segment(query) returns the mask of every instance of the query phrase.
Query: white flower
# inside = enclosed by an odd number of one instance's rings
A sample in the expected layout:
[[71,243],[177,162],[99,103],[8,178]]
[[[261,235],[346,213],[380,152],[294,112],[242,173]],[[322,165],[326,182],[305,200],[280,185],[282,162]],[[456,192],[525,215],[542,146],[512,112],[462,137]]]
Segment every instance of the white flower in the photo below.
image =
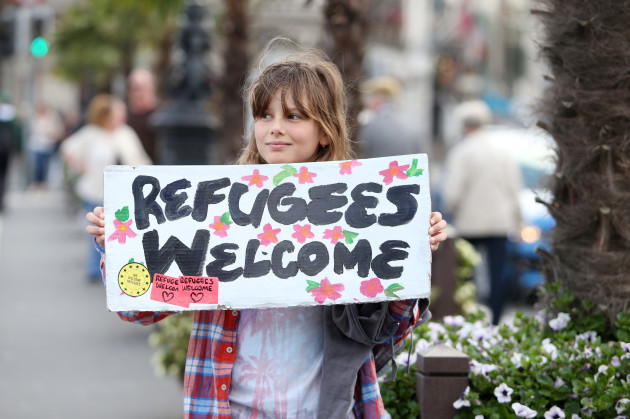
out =
[[453,407],[456,409],[460,409],[462,407],[470,407],[470,401],[464,399],[469,393],[470,389],[469,385],[465,390],[460,398],[453,403]]
[[537,411],[535,411],[519,403],[513,403],[511,406],[515,413],[518,417],[529,418],[533,418],[537,415]]
[[588,331],[581,334],[576,335],[576,339],[579,340],[585,340],[586,342],[593,343],[597,337],[597,333],[594,331]]
[[471,372],[474,374],[479,375],[483,375],[488,378],[489,373],[494,370],[498,368],[496,365],[488,364],[483,364],[473,360],[470,361]]
[[630,407],[630,400],[626,398],[623,398],[616,402],[615,408],[617,412],[617,414],[619,414],[623,413],[626,409],[628,407]]
[[558,407],[554,405],[549,411],[545,412],[544,417],[546,419],[563,419],[566,417],[564,411]]
[[474,419],[484,419],[484,416],[482,415],[476,415]]
[[415,345],[415,351],[416,353],[420,353],[429,348],[430,344],[426,339],[422,338],[418,340]]
[[553,389],[557,389],[564,385],[566,383],[559,377],[557,377],[553,387],[555,388]]
[[[596,409],[586,406],[585,406],[581,408],[581,413],[587,417],[591,417],[595,411]],[[580,400],[583,405],[588,403],[588,404],[592,405],[592,398],[584,398]]]
[[630,358],[630,343],[622,342],[621,341],[619,342],[622,348],[625,352],[625,353],[621,358],[622,360],[628,358]]
[[458,328],[462,326],[465,322],[465,321],[464,317],[460,315],[454,316],[448,315],[443,318],[443,323],[447,326]]
[[541,310],[536,313],[535,318],[539,323],[540,324],[544,324],[546,323],[548,318],[548,314],[543,310]]
[[499,403],[506,403],[511,401],[511,394],[513,393],[513,389],[512,389],[504,383],[502,383],[497,387],[495,388],[494,393]]
[[619,358],[620,357],[614,356],[611,360],[611,364],[616,368],[620,367],[621,366],[621,362]]
[[551,339],[547,338],[542,341],[542,347],[543,351],[550,355],[552,360],[554,360],[557,358],[557,354],[558,350],[556,346],[550,343],[550,340]]
[[559,331],[563,329],[567,326],[571,319],[570,318],[570,314],[561,312],[562,313],[558,313],[558,315],[556,318],[549,320],[549,325],[555,332]]
[[515,352],[510,359],[513,364],[518,368],[522,367],[521,361],[524,357],[523,354],[516,352]]
[[581,419],[579,415],[575,414],[572,414],[571,419]]
[[596,382],[599,375],[606,372],[608,368],[606,365],[602,365],[598,368],[598,372],[595,374],[594,379]]
[[412,365],[416,363],[417,359],[417,353],[414,353],[416,352],[410,354],[406,351],[404,352],[399,354],[395,357],[395,361],[397,364],[406,365]]

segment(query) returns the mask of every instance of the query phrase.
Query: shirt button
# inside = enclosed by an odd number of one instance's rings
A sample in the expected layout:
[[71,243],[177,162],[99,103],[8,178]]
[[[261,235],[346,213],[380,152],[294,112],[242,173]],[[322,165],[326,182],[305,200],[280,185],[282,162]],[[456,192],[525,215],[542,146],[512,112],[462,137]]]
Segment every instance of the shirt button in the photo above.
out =
[[222,384],[221,386],[221,390],[224,391],[228,390],[227,389],[227,385],[226,384]]
[[237,310],[233,310],[232,313],[232,314],[234,317],[238,316],[239,312]]
[[227,353],[231,353],[233,352],[233,348],[231,347],[227,347],[226,349]]

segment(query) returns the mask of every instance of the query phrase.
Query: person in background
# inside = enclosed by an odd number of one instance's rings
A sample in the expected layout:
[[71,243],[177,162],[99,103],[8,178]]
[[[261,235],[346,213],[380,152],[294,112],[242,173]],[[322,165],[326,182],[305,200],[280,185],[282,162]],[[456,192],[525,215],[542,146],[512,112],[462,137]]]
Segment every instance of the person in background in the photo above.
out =
[[406,114],[394,102],[400,95],[402,88],[399,82],[391,77],[384,76],[369,80],[362,85],[362,89],[365,110],[364,115],[367,122],[362,125],[358,138],[363,141],[363,153],[366,158],[382,157],[418,153],[426,153],[430,152],[428,143],[421,133],[420,127],[413,124],[415,119]]
[[4,202],[7,186],[7,180],[11,156],[13,151],[19,146],[21,137],[21,130],[17,120],[17,113],[15,108],[11,103],[10,96],[5,91],[0,91],[0,214],[4,209]]
[[[149,165],[151,161],[134,131],[125,124],[126,114],[126,108],[122,100],[107,94],[101,94],[92,99],[88,108],[87,124],[62,142],[61,149],[62,157],[69,167],[77,173],[76,194],[82,202],[83,207],[90,210],[96,206],[103,204],[104,186],[103,170],[108,166],[117,164],[134,165]],[[98,281],[101,277],[100,264],[100,255],[94,253],[92,240],[89,240],[90,250],[87,265],[87,275],[90,280]]]
[[497,325],[503,312],[504,302],[508,288],[505,278],[505,263],[508,234],[519,230],[521,222],[519,195],[523,185],[518,165],[508,153],[496,145],[488,135],[485,126],[491,122],[492,116],[490,109],[484,102],[478,100],[461,103],[456,111],[460,118],[464,137],[447,154],[445,165],[445,177],[442,194],[445,206],[453,218],[453,223],[458,235],[473,244],[481,254],[487,254],[490,287],[489,300],[493,324]]
[[135,69],[130,74],[128,78],[128,112],[127,123],[135,132],[139,138],[146,152],[154,163],[158,163],[159,161],[156,132],[150,121],[151,117],[156,109],[158,104],[155,81],[152,73],[145,69]]
[[33,158],[35,172],[34,175],[34,184],[37,189],[43,189],[47,187],[49,167],[51,159],[56,149],[57,144],[61,138],[63,131],[63,124],[58,114],[42,102],[36,106],[36,111],[30,132],[28,146],[32,154]]

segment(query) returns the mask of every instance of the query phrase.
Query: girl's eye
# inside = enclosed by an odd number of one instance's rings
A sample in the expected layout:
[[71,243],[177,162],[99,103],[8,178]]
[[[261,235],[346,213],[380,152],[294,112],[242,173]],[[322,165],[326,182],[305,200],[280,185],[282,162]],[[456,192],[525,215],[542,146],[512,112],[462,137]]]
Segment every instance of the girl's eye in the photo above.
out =
[[301,116],[297,114],[290,114],[289,116],[288,114],[288,119],[292,120],[296,120],[301,119]]
[[272,116],[268,113],[264,113],[259,117],[262,119],[268,119]]

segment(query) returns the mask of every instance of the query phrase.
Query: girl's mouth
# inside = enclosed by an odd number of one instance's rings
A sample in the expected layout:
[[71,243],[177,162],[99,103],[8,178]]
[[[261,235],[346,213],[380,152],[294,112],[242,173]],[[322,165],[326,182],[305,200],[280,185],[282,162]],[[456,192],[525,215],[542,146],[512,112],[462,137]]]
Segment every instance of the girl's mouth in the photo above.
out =
[[290,144],[286,142],[276,141],[272,141],[274,142],[268,142],[267,145],[270,149],[275,150],[281,150],[289,146],[290,146]]

